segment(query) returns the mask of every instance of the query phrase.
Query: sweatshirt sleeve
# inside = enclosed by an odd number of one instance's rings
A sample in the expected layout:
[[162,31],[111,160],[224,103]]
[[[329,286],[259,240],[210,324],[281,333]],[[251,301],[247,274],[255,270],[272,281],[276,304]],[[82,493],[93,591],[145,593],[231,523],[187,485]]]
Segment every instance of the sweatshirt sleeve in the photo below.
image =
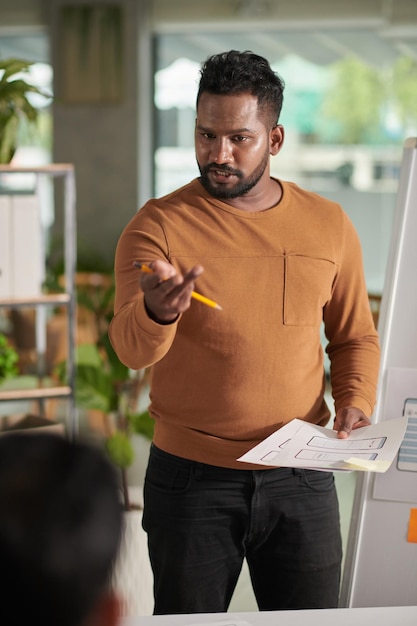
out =
[[375,328],[370,308],[364,274],[361,245],[357,234],[347,215],[342,213],[341,233],[342,239],[337,273],[333,286],[332,295],[324,310],[325,333],[328,340],[327,350],[330,360],[330,370],[332,391],[335,402],[336,411],[343,407],[354,406],[360,409],[369,417],[372,413],[375,405],[380,353],[378,333]]
[[109,339],[119,359],[129,368],[138,370],[151,365],[160,360],[170,348],[175,337],[177,326],[177,321],[170,324],[159,324],[150,318],[145,309],[143,292],[140,287],[140,271],[133,266],[134,261],[148,262],[157,258],[169,261],[167,246],[163,231],[157,220],[151,217],[153,212],[144,207],[132,220],[126,227],[120,238],[116,249],[115,262],[115,280],[116,286],[114,310],[114,315],[109,327]]

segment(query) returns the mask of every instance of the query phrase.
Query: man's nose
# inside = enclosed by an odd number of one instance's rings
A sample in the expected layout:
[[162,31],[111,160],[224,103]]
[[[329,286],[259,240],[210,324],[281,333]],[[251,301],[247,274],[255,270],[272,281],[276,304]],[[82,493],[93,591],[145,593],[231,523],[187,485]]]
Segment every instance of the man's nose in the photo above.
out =
[[217,138],[212,146],[211,153],[211,161],[219,164],[231,161],[232,157],[232,153],[230,143],[227,139]]

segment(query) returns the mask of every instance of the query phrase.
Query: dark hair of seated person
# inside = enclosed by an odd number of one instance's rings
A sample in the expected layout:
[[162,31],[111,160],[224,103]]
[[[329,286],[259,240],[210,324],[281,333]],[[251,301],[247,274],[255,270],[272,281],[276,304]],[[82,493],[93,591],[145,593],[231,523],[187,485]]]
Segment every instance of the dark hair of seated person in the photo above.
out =
[[120,613],[118,600],[109,583],[119,548],[122,529],[122,511],[120,506],[118,481],[113,467],[100,449],[80,442],[72,442],[58,435],[46,434],[5,434],[0,437],[0,624],[10,626],[28,626],[35,623],[44,626],[86,626],[92,624],[111,626],[117,623]]

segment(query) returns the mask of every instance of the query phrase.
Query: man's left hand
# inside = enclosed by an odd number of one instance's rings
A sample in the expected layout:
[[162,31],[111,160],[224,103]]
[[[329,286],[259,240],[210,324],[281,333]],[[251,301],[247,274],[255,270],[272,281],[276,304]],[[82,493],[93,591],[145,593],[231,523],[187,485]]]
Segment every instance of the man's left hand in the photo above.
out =
[[334,422],[333,429],[337,431],[337,437],[343,439],[348,438],[352,430],[370,425],[371,423],[370,419],[363,413],[363,411],[355,407],[345,407],[337,411]]

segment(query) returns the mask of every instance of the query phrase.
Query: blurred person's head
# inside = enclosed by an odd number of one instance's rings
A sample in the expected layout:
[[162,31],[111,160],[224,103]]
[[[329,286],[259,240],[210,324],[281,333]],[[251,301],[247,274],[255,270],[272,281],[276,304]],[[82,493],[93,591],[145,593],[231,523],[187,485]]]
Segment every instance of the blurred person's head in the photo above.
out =
[[118,552],[122,528],[122,512],[120,504],[118,482],[113,467],[101,451],[84,443],[72,443],[61,437],[49,434],[8,434],[0,437],[0,624],[11,626],[26,626],[31,623],[38,623],[44,626],[87,626],[94,624],[109,626],[116,623],[119,615],[118,601],[110,586],[111,575]]

